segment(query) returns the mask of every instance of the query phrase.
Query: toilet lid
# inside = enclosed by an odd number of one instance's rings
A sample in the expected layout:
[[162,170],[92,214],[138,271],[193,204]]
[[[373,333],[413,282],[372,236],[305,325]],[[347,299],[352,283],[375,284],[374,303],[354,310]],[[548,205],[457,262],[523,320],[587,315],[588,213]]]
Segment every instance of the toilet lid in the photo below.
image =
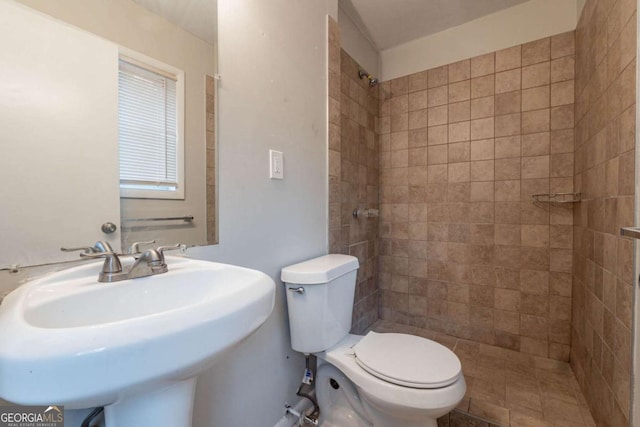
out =
[[380,379],[402,386],[425,389],[438,388],[448,386],[457,380],[461,374],[461,364],[457,356],[450,350],[444,346],[431,340],[407,334],[370,332],[353,347],[357,363],[365,370]]

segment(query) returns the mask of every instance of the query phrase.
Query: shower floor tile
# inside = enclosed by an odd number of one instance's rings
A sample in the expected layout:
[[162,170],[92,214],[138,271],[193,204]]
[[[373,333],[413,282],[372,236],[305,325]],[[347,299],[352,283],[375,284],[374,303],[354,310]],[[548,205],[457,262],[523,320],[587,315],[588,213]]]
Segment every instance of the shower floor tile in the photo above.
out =
[[[398,332],[422,336],[438,342],[453,350],[460,359],[467,384],[467,392],[464,399],[457,407],[457,411],[486,420],[488,425],[507,427],[596,427],[569,363],[543,358],[433,332],[427,330],[382,320],[378,320],[370,329],[377,332]],[[446,421],[443,425],[454,427],[457,423]]]

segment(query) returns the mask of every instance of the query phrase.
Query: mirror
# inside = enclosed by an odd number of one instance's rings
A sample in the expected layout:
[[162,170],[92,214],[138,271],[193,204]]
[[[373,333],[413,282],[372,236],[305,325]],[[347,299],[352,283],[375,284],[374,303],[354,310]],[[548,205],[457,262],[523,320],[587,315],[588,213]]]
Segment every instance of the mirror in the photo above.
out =
[[[180,243],[190,246],[217,243],[216,199],[215,84],[216,68],[216,2],[209,0],[183,0],[168,2],[160,0],[0,0],[0,24],[3,28],[0,64],[0,124],[3,129],[2,146],[5,154],[0,161],[0,175],[5,184],[0,192],[4,204],[0,214],[0,269],[14,265],[32,266],[78,259],[78,253],[60,253],[59,247],[92,246],[97,240],[108,240],[116,251],[125,251],[132,242],[156,239],[156,245]],[[123,136],[128,132],[134,136],[134,147],[141,139],[160,140],[162,145],[155,152],[174,151],[155,161],[174,171],[169,185],[163,179],[153,178],[153,192],[128,192],[129,186],[143,185],[138,177],[124,179],[119,171],[128,151],[123,151]],[[151,118],[123,116],[125,96],[140,78],[122,65],[124,61],[169,82],[160,98],[165,105],[162,114],[153,111]],[[132,102],[131,112],[145,112],[149,107],[136,103],[147,98],[146,85]],[[135,168],[146,171],[147,151],[132,155]],[[161,137],[145,126],[162,116]],[[124,131],[123,125],[137,120],[146,130]],[[123,86],[123,73],[132,75],[133,86]],[[116,224],[116,231],[109,232],[108,223]]]

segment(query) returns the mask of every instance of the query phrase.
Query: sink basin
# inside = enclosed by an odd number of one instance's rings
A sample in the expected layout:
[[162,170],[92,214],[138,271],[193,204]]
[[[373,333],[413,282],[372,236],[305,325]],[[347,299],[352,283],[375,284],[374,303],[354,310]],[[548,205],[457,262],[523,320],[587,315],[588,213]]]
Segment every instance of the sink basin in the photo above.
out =
[[195,377],[215,362],[216,358],[256,330],[269,316],[274,305],[275,286],[271,278],[260,272],[235,266],[178,257],[167,257],[168,273],[112,283],[98,283],[97,278],[103,262],[91,263],[50,274],[27,283],[5,297],[0,309],[0,398],[24,405],[60,404],[70,409],[104,406],[108,426],[154,425],[189,426]]

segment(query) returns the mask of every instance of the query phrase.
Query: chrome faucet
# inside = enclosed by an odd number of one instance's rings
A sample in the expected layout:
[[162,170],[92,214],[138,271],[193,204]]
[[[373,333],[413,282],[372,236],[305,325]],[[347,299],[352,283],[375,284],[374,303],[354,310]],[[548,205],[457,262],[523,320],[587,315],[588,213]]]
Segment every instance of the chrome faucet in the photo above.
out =
[[[94,248],[76,248],[73,250],[85,250],[79,255],[83,258],[106,258],[98,277],[98,281],[108,283],[153,275],[157,274],[166,273],[168,270],[164,255],[165,250],[181,248],[180,244],[169,246],[162,246],[155,249],[150,249],[140,254],[137,250],[139,244],[149,244],[154,242],[139,242],[133,245],[129,254],[116,254],[106,242],[98,242],[105,243],[109,250],[99,251]],[[126,272],[123,268],[120,259],[121,256],[135,256],[136,260]],[[137,253],[130,253],[135,250]],[[64,250],[72,250],[70,249],[61,249]]]
[[128,279],[143,277],[151,275],[164,273],[168,271],[166,263],[162,252],[159,247],[158,250],[150,249],[146,251],[139,256],[126,274]]

